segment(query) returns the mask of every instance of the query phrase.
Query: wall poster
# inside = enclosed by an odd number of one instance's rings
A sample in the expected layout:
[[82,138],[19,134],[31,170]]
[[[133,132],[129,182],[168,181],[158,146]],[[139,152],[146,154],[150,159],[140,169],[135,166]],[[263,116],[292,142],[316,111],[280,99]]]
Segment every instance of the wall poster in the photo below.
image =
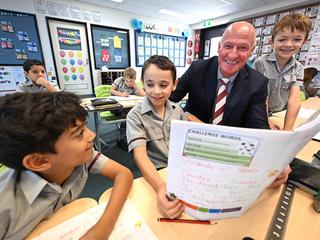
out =
[[174,63],[176,67],[184,67],[186,60],[186,39],[183,37],[179,37],[160,34],[144,32],[139,32],[135,31],[136,64],[137,68],[143,66],[143,64],[150,56],[155,55],[163,55],[168,57]]
[[95,69],[101,69],[103,65],[111,69],[123,69],[130,66],[130,59],[129,30],[125,29],[116,28],[97,25],[91,25],[92,40],[94,48]]
[[49,31],[51,43],[54,55],[54,61],[60,88],[67,91],[71,91],[81,95],[88,95],[93,93],[93,85],[91,67],[89,55],[88,38],[85,23],[49,18],[47,16],[47,23]]

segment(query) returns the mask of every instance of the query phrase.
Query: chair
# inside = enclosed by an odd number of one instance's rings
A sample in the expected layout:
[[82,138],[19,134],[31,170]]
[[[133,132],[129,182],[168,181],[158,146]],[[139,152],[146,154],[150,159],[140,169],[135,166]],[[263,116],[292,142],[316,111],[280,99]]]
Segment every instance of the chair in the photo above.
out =
[[[99,128],[101,124],[102,125],[107,126],[105,125],[110,125],[115,124],[117,128],[117,130],[121,130],[120,124],[126,121],[125,117],[121,115],[116,115],[110,111],[102,111],[104,112],[100,112],[100,117],[99,122],[97,128]],[[110,97],[112,88],[111,85],[100,85],[96,87],[95,88],[95,93],[96,97]],[[119,139],[121,139],[121,135],[124,133],[120,131],[120,136],[112,139],[105,140],[100,137],[99,141],[105,146],[109,146],[109,144],[118,140]]]

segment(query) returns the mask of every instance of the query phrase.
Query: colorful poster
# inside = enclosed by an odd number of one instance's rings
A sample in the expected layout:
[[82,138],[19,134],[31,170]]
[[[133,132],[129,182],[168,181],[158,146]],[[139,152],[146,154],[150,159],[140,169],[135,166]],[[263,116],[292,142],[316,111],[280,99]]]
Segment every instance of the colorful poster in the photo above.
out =
[[58,27],[57,28],[58,39],[59,43],[60,49],[69,50],[76,50],[81,51],[81,41],[80,34],[79,30],[75,29],[62,28]]

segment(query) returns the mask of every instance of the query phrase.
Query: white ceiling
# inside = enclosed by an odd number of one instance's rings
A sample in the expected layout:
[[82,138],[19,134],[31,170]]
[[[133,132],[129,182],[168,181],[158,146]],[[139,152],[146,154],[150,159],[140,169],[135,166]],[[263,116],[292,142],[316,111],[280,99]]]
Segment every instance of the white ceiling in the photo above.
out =
[[[234,15],[235,17],[242,13],[241,16],[245,16],[246,12],[255,12],[259,13],[286,8],[318,2],[313,0],[149,0],[125,0],[121,3],[114,2],[110,0],[78,0],[78,1],[105,7],[133,13],[138,15],[142,15],[185,24],[195,24],[207,19],[218,19],[222,17]],[[178,13],[178,16],[170,16],[157,12],[162,9],[164,9]],[[252,17],[251,15],[246,17]]]

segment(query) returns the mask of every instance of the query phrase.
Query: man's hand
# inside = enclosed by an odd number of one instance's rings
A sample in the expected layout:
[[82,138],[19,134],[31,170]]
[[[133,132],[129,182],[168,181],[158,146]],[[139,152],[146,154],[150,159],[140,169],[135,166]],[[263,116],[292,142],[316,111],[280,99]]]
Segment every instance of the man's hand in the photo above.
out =
[[272,188],[277,187],[281,185],[287,181],[288,177],[288,176],[292,170],[291,169],[289,165],[284,169],[284,170],[277,178],[268,188]]
[[180,203],[178,199],[172,200],[174,201],[169,201],[166,195],[166,186],[164,183],[159,189],[157,192],[158,207],[160,211],[160,213],[164,215],[164,216],[172,219],[180,216],[184,210],[184,208],[181,202]]
[[270,129],[275,130],[281,130],[281,127],[272,121],[270,120],[268,121]]

